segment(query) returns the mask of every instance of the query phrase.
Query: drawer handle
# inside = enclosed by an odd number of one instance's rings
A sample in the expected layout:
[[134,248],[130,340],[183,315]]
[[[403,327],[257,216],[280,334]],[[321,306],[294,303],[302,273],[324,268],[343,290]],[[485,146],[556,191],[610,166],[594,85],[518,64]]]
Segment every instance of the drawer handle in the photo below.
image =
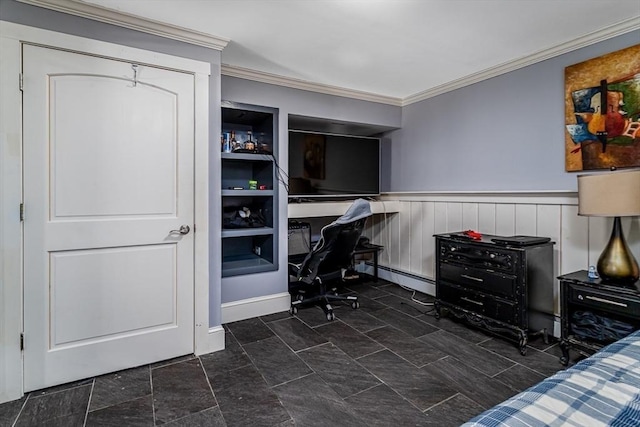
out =
[[479,301],[472,300],[466,297],[461,297],[460,299],[477,305],[481,306],[485,305],[481,302],[477,302]]
[[461,277],[462,277],[479,282],[483,282],[484,280],[481,278],[479,278],[471,276],[464,274],[462,274]]
[[627,304],[619,302],[609,300],[589,295],[587,295],[586,298],[595,301],[619,306],[627,308]]

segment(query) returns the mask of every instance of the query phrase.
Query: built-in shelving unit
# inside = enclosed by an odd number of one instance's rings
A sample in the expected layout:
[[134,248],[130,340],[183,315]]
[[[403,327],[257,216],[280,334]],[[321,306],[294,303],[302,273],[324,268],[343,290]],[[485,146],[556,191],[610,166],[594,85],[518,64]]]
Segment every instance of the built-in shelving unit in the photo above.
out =
[[[222,276],[226,277],[277,270],[278,266],[277,217],[278,213],[275,150],[277,146],[277,110],[269,108],[228,102],[222,102],[222,134],[227,135],[233,133],[238,143],[234,151],[221,153],[222,261]],[[253,144],[250,148],[243,148],[242,143],[250,139]],[[240,219],[248,214],[248,221]],[[223,150],[223,143],[219,149]]]

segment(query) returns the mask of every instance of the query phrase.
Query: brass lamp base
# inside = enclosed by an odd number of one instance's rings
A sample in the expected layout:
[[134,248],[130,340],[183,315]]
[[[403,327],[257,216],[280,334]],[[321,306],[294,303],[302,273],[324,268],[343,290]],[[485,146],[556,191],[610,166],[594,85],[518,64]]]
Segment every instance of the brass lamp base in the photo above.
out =
[[640,270],[638,264],[628,246],[624,237],[622,230],[620,217],[615,217],[612,233],[609,242],[600,256],[597,263],[597,270],[602,280],[606,282],[632,284],[636,282],[640,276]]

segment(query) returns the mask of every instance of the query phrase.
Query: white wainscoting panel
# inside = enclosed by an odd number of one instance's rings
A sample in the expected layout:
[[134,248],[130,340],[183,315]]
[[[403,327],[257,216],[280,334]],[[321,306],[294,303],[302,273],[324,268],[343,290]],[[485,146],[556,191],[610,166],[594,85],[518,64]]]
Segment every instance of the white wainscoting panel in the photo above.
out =
[[465,230],[478,230],[479,220],[478,214],[479,212],[479,203],[462,203],[462,228]]
[[489,234],[496,234],[496,215],[497,217],[496,205],[493,203],[483,203],[478,205],[478,226],[477,230],[482,233]]
[[511,203],[501,203],[496,205],[496,216],[495,220],[496,224],[496,235],[514,235],[516,230],[515,225],[515,205]]
[[592,250],[588,251],[588,265],[596,265],[601,251],[606,245],[610,236],[611,231],[613,224],[613,219],[600,217],[588,217],[588,234],[589,238],[588,243],[588,248],[600,248],[600,250]]
[[[425,277],[435,277],[435,252],[433,249],[433,240],[428,238],[422,238],[422,258],[421,260],[422,264],[419,270],[419,274]],[[429,237],[435,235],[435,204],[431,202],[419,203],[422,206],[423,236]]]
[[447,231],[454,230],[464,230],[462,212],[462,203],[456,202],[448,202],[446,205],[447,218],[446,216]]
[[[423,242],[419,239],[414,239],[409,236],[410,246],[410,255],[409,259],[410,263],[410,271],[415,272],[422,272],[422,265],[424,264],[423,249]],[[417,235],[424,235],[424,225],[422,213],[423,208],[423,204],[417,203],[410,203],[410,236]]]
[[433,217],[434,225],[434,230],[435,234],[445,233],[448,230],[447,221],[448,214],[447,209],[447,204],[445,203],[436,202],[434,205],[434,219]]
[[[382,277],[416,276],[427,282],[435,280],[435,234],[473,229],[485,234],[509,235],[529,235],[550,237],[556,243],[554,249],[554,276],[568,273],[595,265],[600,254],[609,239],[613,220],[609,218],[583,217],[577,215],[577,194],[573,192],[524,193],[450,193],[386,193],[383,200],[398,202],[398,212],[374,216],[368,223],[366,234],[373,243],[384,245],[385,249],[380,255],[378,263],[389,271]],[[640,260],[640,217],[622,219],[625,236],[636,258]],[[559,287],[557,279],[554,284],[555,314],[559,315]]]
[[[553,277],[559,276],[560,257],[560,253],[559,249],[561,245],[561,205],[550,205],[538,204],[536,205],[535,221],[536,235],[550,237],[555,243],[553,254]],[[554,313],[560,314],[560,304],[559,285],[554,286]],[[575,270],[581,269],[580,267]]]
[[398,218],[399,218],[399,230],[398,230],[400,242],[399,249],[399,261],[398,265],[400,270],[407,271],[411,271],[411,247],[412,233],[411,208],[412,202],[401,202]]
[[589,221],[587,217],[577,215],[578,210],[577,206],[561,205],[561,229],[562,233],[559,247],[561,272],[566,273],[586,268],[584,266],[589,265],[588,252],[584,249],[589,247],[588,231]]
[[536,205],[530,204],[519,204],[515,206],[515,235],[528,235],[533,236],[537,235],[537,212]]

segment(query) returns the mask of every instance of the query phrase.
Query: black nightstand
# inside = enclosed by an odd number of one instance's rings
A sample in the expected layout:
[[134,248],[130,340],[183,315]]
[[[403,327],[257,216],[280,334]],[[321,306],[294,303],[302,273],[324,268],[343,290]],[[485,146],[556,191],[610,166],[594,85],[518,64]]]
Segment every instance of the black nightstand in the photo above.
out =
[[583,355],[588,356],[596,352],[604,346],[622,337],[620,335],[640,328],[640,280],[633,285],[623,285],[605,284],[599,279],[589,279],[587,271],[583,270],[557,277],[560,281],[561,303],[561,338],[560,345],[562,352],[561,363],[566,366],[569,360],[569,349],[573,348]]

